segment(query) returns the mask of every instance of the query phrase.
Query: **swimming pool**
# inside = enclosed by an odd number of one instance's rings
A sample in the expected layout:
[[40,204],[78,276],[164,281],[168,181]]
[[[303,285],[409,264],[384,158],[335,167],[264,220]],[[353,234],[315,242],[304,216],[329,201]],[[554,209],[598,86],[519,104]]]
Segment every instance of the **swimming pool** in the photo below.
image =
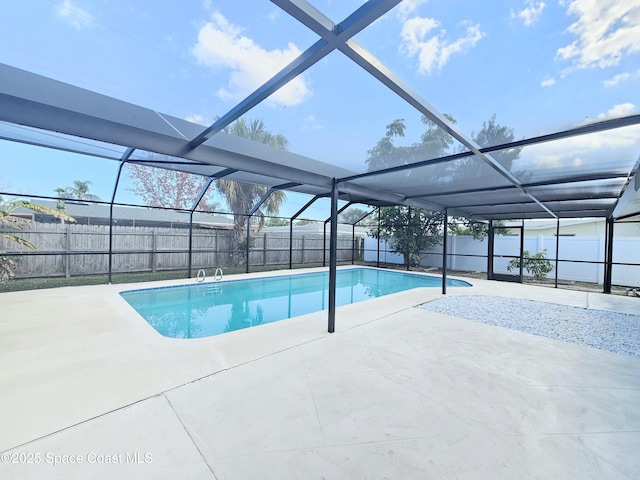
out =
[[[328,271],[238,280],[203,283],[181,286],[125,291],[120,294],[154,329],[164,336],[176,338],[197,338],[210,336],[323,310],[328,308]],[[440,287],[442,281],[440,277],[366,268],[337,270],[336,307],[419,287]],[[472,285],[461,280],[447,279],[447,286],[463,287]]]

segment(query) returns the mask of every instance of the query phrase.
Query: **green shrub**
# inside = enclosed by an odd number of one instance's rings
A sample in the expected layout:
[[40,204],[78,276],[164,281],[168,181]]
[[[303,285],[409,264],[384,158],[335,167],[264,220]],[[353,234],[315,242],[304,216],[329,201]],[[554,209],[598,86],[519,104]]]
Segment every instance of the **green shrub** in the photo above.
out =
[[[551,262],[546,257],[547,249],[544,249],[532,256],[529,251],[525,250],[523,253],[523,267],[528,273],[533,275],[536,280],[543,280],[546,276],[553,268]],[[520,258],[515,258],[510,261],[507,267],[508,272],[520,269]]]

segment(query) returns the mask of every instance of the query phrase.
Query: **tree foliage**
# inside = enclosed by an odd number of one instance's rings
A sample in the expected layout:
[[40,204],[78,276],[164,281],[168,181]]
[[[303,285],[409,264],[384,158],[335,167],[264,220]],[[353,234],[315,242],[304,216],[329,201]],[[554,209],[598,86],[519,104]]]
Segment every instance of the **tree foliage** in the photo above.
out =
[[[196,198],[206,180],[205,177],[184,172],[136,164],[131,164],[128,174],[134,185],[128,189],[142,198],[148,206],[181,209],[191,209]],[[210,188],[198,206],[198,210],[211,211],[225,208],[234,215],[234,227],[232,233],[232,239],[237,251],[233,261],[237,264],[243,263],[246,243],[246,216],[268,190],[266,186],[239,182],[223,178],[215,181],[214,186]],[[235,135],[285,150],[289,143],[283,135],[270,132],[266,127],[262,119],[245,120],[241,118],[224,129],[226,133]],[[277,191],[272,193],[254,214],[258,221],[259,228],[263,227],[265,216],[277,214],[287,195],[282,191]],[[171,163],[171,157],[151,153],[145,160],[158,163]],[[224,208],[215,202],[215,197],[224,201]]]
[[[442,228],[444,215],[439,212],[430,212],[426,210],[404,206],[390,206],[380,208],[380,220],[379,237],[383,240],[389,241],[393,252],[404,254],[404,266],[417,266],[420,262],[420,253],[441,243],[443,234]],[[372,228],[370,233],[374,238],[378,238],[378,228]]]
[[[455,235],[470,235],[476,240],[481,240],[488,236],[489,230],[489,224],[484,222],[472,221],[465,219],[460,220],[459,218],[456,218],[449,223],[449,233]],[[495,235],[509,235],[508,229],[502,228],[505,223],[501,219],[493,222]]]
[[[546,276],[553,268],[551,262],[546,258],[547,249],[545,249],[533,255],[528,251],[524,249],[523,256],[523,269],[534,276],[535,280],[543,280]],[[510,261],[507,267],[508,271],[520,270],[520,258],[515,258]]]
[[60,198],[66,198],[90,201],[100,201],[100,198],[96,195],[89,193],[90,186],[92,185],[92,182],[87,180],[86,181],[74,180],[73,182],[73,186],[71,186],[64,188],[59,187],[54,190]]
[[[133,185],[127,189],[140,197],[147,206],[180,209],[192,209],[194,202],[206,181],[205,177],[180,171],[166,169],[140,164],[129,164],[127,174]],[[215,205],[210,195],[204,197],[198,205],[198,209],[208,211],[215,209]],[[169,163],[173,158],[164,155],[154,154],[149,154],[145,160],[160,163]]]
[[372,221],[373,215],[367,216],[370,212],[367,210],[355,207],[350,207],[338,215],[338,222],[346,224],[354,224],[358,222],[362,219],[362,224],[369,225]]
[[[215,182],[217,190],[234,216],[234,228],[232,234],[232,240],[237,247],[238,251],[234,257],[234,263],[239,264],[245,261],[244,254],[246,243],[246,214],[250,212],[258,202],[268,191],[267,186],[240,182],[224,179],[220,179]],[[281,134],[274,134],[267,130],[263,119],[255,119],[248,121],[242,118],[229,125],[225,130],[227,133],[235,135],[268,145],[285,151],[289,141]],[[277,215],[281,206],[286,199],[285,191],[279,190],[272,193],[254,214],[258,216],[259,228],[264,227],[264,218],[268,215]]]
[[[13,215],[17,209],[22,208],[28,209],[38,213],[51,215],[59,219],[74,222],[75,219],[58,210],[30,202],[26,200],[19,200],[5,201],[0,195],[0,227],[4,231],[0,231],[0,238],[5,238],[12,242],[34,250],[36,246],[14,233],[5,230],[5,229],[17,231],[34,222],[27,219]],[[3,283],[12,278],[16,267],[15,261],[0,250],[0,283]]]
[[[368,153],[367,164],[370,171],[410,164],[421,161],[434,160],[432,164],[389,174],[393,181],[425,185],[444,192],[456,189],[456,185],[473,184],[479,179],[495,173],[483,160],[470,156],[447,162],[438,162],[436,159],[465,151],[464,147],[456,143],[452,137],[428,118],[423,116],[421,121],[426,127],[418,142],[405,146],[399,146],[394,143],[399,138],[405,136],[406,127],[404,119],[397,119],[387,125],[385,134]],[[395,252],[405,254],[405,264],[413,265],[419,262],[419,252],[442,242],[442,234],[443,213],[411,208],[411,219],[408,207],[399,206],[381,208],[380,221],[380,237],[391,242]],[[481,131],[472,133],[472,138],[480,147],[493,146],[511,142],[515,139],[513,129],[498,124],[495,115],[483,124]],[[449,229],[450,233],[463,232],[472,234],[475,239],[483,239],[488,233],[488,224],[461,217],[452,217]],[[497,152],[491,156],[508,170],[512,170],[514,161],[519,157],[521,148],[513,148]],[[455,124],[456,120],[452,116],[445,114],[446,118]],[[373,229],[372,234],[377,235],[377,230]],[[499,228],[496,233],[503,233]]]
[[290,221],[289,220],[285,218],[276,217],[272,217],[266,220],[265,226],[272,227],[288,226],[290,225]]

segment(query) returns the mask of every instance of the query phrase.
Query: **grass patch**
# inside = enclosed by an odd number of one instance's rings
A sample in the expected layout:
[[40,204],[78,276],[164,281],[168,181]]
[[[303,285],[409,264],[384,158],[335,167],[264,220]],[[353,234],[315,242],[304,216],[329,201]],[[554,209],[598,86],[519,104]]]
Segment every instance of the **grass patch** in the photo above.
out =
[[[63,277],[34,278],[24,279],[13,279],[3,284],[0,284],[0,292],[4,292],[28,290],[54,288],[69,286],[101,285],[108,284],[108,275],[75,276],[67,278]],[[112,275],[112,284],[144,282],[164,280],[181,279],[188,278],[188,270],[181,270],[179,271],[148,272],[132,273],[117,273]]]
[[[108,275],[73,276],[68,278],[64,277],[31,278],[23,279],[12,279],[5,283],[0,285],[0,293],[5,292],[29,290],[55,288],[69,286],[104,285],[108,284]],[[188,279],[188,270],[177,270],[171,271],[125,273],[112,273],[112,284],[136,283],[167,280]],[[251,266],[250,272],[265,272],[278,270],[289,269],[288,265]],[[229,275],[245,273],[245,267],[223,267],[224,275]],[[314,264],[294,264],[292,269],[321,267],[322,263]],[[206,269],[208,276],[212,276],[215,269]],[[199,269],[194,267],[192,274],[194,279]],[[338,264],[347,265],[351,262],[339,262]]]

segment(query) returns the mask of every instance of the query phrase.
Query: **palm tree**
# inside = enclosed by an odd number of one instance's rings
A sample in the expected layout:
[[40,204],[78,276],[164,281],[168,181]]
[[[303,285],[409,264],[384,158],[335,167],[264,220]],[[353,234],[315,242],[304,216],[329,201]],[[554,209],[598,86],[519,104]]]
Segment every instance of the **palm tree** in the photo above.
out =
[[[32,203],[26,200],[21,200],[5,201],[0,195],[0,228],[7,227],[13,230],[18,230],[31,223],[31,220],[11,215],[19,208],[25,208],[40,213],[51,215],[59,219],[75,223],[75,219],[58,210]],[[0,283],[5,282],[12,277],[16,266],[15,262],[0,251]],[[14,234],[6,232],[0,232],[0,238],[4,238],[33,250],[36,249],[35,245],[24,239]]]
[[[232,235],[232,240],[239,252],[235,259],[236,265],[245,261],[243,252],[246,245],[246,214],[256,205],[259,200],[269,189],[265,186],[238,182],[219,178],[216,182],[216,189],[225,200],[230,210],[234,215],[234,229]],[[248,122],[243,119],[239,119],[224,130],[226,132],[280,149],[285,150],[289,142],[283,135],[270,133],[266,128],[262,119],[253,119]],[[260,220],[259,227],[263,228],[265,215],[276,215],[286,198],[285,192],[280,190],[272,193],[256,213]]]
[[89,193],[89,189],[93,182],[87,181],[74,180],[73,186],[65,188],[57,188],[54,190],[58,195],[60,197],[64,197],[76,199],[80,200],[93,201],[100,201],[100,198],[96,195]]

